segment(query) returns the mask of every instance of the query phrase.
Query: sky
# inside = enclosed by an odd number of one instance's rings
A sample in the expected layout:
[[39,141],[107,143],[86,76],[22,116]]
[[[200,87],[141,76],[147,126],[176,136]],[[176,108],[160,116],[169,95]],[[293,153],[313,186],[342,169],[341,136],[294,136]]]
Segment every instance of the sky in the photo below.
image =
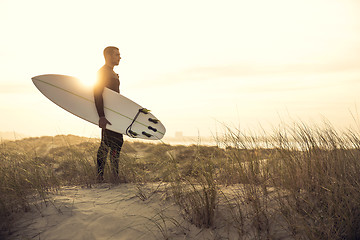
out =
[[94,81],[96,72],[104,63],[102,52],[106,46],[118,46],[122,58],[119,66],[114,69],[120,76],[122,94],[149,109],[161,120],[167,129],[167,136],[173,136],[180,131],[189,136],[210,136],[221,130],[224,125],[252,131],[261,128],[272,128],[287,121],[301,121],[307,123],[321,123],[325,119],[341,129],[353,126],[360,106],[360,0],[212,0],[130,0],[63,0],[59,1],[43,0],[0,0],[0,132],[16,132],[31,136],[70,134],[92,137],[100,137],[99,128],[67,112],[54,104],[39,92],[30,80],[32,76],[51,73],[75,76],[89,84]]

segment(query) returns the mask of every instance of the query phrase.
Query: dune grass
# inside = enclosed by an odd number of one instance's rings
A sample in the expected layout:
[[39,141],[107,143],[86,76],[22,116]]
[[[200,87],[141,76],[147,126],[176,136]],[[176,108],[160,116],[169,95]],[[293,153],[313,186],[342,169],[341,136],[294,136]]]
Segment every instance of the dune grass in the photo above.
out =
[[[249,206],[251,211],[251,221],[254,221],[253,230],[257,239],[263,239],[266,232],[266,238],[273,238],[271,231],[274,225],[283,225],[293,238],[298,239],[358,239],[360,232],[359,204],[360,162],[359,135],[354,131],[338,132],[331,125],[327,124],[320,128],[316,126],[310,127],[301,123],[278,129],[270,136],[248,137],[239,131],[228,130],[222,143],[226,145],[227,149],[226,153],[227,157],[224,172],[230,173],[228,178],[224,178],[226,183],[244,183],[241,193],[236,193],[237,212],[235,212],[236,223],[240,225],[243,234],[245,232],[244,215],[249,215]],[[241,206],[247,206],[246,214]]]
[[0,216],[1,228],[9,229],[9,225],[12,219],[11,214],[18,211],[29,211],[31,203],[36,198],[40,198],[46,201],[48,192],[59,187],[60,183],[49,165],[48,159],[44,157],[43,158],[24,152],[20,152],[15,149],[9,148],[3,143],[0,146],[0,156],[1,160],[0,167]]
[[[257,135],[245,133],[237,129],[226,128],[223,135],[217,138],[218,146],[203,146],[196,144],[189,146],[176,146],[138,142],[126,142],[120,157],[120,177],[128,182],[137,183],[141,194],[141,184],[148,182],[162,182],[167,184],[169,198],[177,204],[184,219],[196,227],[213,229],[226,227],[227,231],[225,235],[240,239],[277,239],[281,236],[290,239],[360,239],[360,136],[356,130],[338,131],[328,123],[320,126],[310,126],[303,123],[297,123]],[[34,196],[46,199],[47,193],[64,185],[80,185],[91,187],[96,182],[95,165],[98,142],[94,141],[74,139],[59,136],[54,138],[29,139],[8,143],[2,143],[0,147],[0,213],[2,219],[8,219],[12,212],[28,209]],[[62,146],[55,138],[69,139]],[[110,175],[108,167],[105,172],[105,176]]]

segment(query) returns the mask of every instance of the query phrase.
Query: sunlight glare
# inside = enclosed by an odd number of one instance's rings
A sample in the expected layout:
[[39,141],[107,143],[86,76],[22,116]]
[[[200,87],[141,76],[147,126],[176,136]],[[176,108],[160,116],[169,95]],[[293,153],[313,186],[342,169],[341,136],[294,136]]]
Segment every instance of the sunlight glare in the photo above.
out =
[[79,78],[82,84],[86,85],[86,86],[90,87],[94,86],[96,78],[95,80],[95,77],[91,78],[87,78],[83,77],[81,78]]
[[87,73],[81,73],[74,75],[74,76],[78,78],[83,85],[87,87],[91,87],[94,86],[96,80],[96,76],[95,74]]

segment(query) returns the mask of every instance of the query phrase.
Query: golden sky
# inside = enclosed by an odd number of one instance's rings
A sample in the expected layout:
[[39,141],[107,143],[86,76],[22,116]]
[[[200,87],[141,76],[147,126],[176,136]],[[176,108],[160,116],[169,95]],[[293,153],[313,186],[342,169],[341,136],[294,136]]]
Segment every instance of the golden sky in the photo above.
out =
[[31,83],[32,76],[49,73],[74,75],[88,82],[93,81],[96,72],[103,64],[102,49],[110,44],[120,48],[122,59],[120,65],[114,69],[120,74],[121,93],[149,109],[163,122],[171,137],[177,131],[183,131],[185,135],[209,135],[218,130],[218,122],[239,126],[246,129],[254,129],[260,126],[275,126],[280,122],[289,119],[316,122],[326,118],[336,126],[347,127],[353,124],[352,113],[356,113],[359,104],[360,76],[360,1],[356,0],[195,0],[136,0],[132,1],[112,0],[91,1],[73,0],[52,1],[48,0],[0,0],[0,113],[0,131],[14,131],[30,135],[75,134],[89,136],[99,136],[98,128],[66,112],[45,98]]

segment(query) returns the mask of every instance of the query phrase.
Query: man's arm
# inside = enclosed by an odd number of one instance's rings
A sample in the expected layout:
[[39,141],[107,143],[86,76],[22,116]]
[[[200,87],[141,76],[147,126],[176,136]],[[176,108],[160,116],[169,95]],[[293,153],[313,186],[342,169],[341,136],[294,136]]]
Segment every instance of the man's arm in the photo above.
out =
[[98,86],[98,85],[94,87],[94,98],[95,104],[97,111],[99,117],[105,117],[104,108],[103,96],[102,96],[104,89],[104,87],[102,86]]
[[105,117],[104,109],[103,92],[105,87],[103,79],[102,80],[99,76],[98,79],[98,80],[95,86],[94,87],[94,100],[97,111],[99,118],[99,127],[102,128],[106,128],[107,123],[108,124],[112,125],[111,124]]

